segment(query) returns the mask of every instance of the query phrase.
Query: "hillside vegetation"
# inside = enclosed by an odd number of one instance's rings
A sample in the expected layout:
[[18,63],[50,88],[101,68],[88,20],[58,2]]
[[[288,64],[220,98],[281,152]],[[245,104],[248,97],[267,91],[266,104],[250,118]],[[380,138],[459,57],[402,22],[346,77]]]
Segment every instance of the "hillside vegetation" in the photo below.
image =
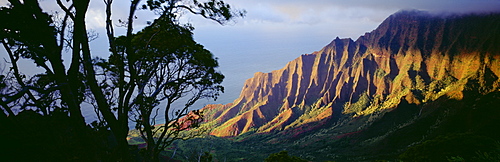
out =
[[[282,69],[266,73],[255,73],[254,77],[246,81],[239,98],[227,105],[209,105],[203,109],[210,135],[205,138],[176,143],[177,153],[196,144],[201,150],[210,151],[218,160],[263,160],[271,153],[287,150],[291,155],[314,161],[332,160],[345,161],[391,160],[398,159],[410,161],[439,161],[481,158],[485,154],[494,154],[500,135],[495,130],[499,123],[500,87],[500,14],[436,16],[421,11],[401,11],[387,18],[374,31],[367,33],[356,40],[336,38],[329,44],[319,51],[304,55],[290,62]],[[226,146],[219,148],[218,144]]]

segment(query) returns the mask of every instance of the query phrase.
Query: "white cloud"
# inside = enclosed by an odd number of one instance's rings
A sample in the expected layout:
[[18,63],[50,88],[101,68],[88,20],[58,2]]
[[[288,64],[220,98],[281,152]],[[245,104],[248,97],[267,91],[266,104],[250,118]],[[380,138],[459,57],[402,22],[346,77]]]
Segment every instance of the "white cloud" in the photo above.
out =
[[88,10],[86,17],[87,26],[89,29],[104,28],[106,27],[106,22],[105,24],[106,18],[106,16],[104,11],[99,9],[93,8],[92,8]]
[[417,9],[438,12],[473,12],[496,11],[500,10],[499,0],[421,0],[417,1],[397,0],[305,0],[266,0],[262,1],[250,0],[225,0],[226,3],[230,4],[235,8],[244,8],[248,13],[244,19],[238,19],[236,24],[223,26],[198,17],[189,17],[190,20],[196,28],[194,37],[220,58],[221,71],[226,75],[226,93],[219,97],[223,100],[237,97],[244,80],[252,76],[254,72],[260,71],[267,72],[281,68],[289,61],[301,54],[308,53],[318,50],[338,36],[342,38],[348,37],[355,39],[367,32],[374,30],[385,18],[401,9]]
[[[354,39],[376,28],[389,15],[401,9],[416,9],[437,12],[481,12],[500,11],[500,0],[419,0],[415,1],[401,0],[259,0],[223,0],[234,8],[239,9],[244,9],[248,12],[246,17],[228,25],[222,26],[212,21],[203,19],[199,16],[184,16],[183,21],[192,23],[195,28],[195,39],[220,58],[221,69],[227,77],[227,83],[236,85],[228,87],[225,96],[219,97],[226,102],[230,102],[237,96],[244,81],[257,71],[268,71],[281,68],[287,62],[301,54],[308,53],[319,50],[337,36],[342,38],[349,37]],[[100,32],[100,38],[91,43],[93,54],[104,57],[108,54],[107,39],[104,30],[105,25],[104,4],[102,0],[92,0],[87,15],[88,27]],[[118,26],[118,19],[126,20],[130,1],[122,0],[115,0],[113,6],[113,23]],[[137,11],[137,17],[135,29],[139,30],[145,26],[147,21],[153,20],[156,15],[149,11]],[[42,8],[50,12],[59,8],[52,0],[41,0]],[[116,27],[117,35],[124,34],[125,30],[121,27]],[[6,0],[0,0],[0,5],[8,4]],[[5,51],[0,49],[0,54]]]
[[6,0],[0,0],[0,6],[5,6],[9,4],[10,3]]

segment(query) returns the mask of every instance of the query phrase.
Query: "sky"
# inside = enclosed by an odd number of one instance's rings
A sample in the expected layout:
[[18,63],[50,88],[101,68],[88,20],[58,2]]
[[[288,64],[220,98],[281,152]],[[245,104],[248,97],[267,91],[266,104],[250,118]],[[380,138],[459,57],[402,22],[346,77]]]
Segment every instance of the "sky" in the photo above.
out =
[[[500,0],[420,0],[416,1],[400,0],[260,0],[224,0],[235,9],[245,10],[248,14],[243,18],[238,18],[224,26],[197,16],[186,14],[182,16],[182,21],[190,23],[195,27],[194,34],[195,40],[206,47],[218,58],[220,65],[219,70],[227,77],[223,83],[226,88],[226,93],[222,95],[218,101],[201,101],[201,104],[214,103],[229,103],[237,98],[245,80],[252,77],[255,72],[268,72],[282,68],[290,61],[298,57],[302,54],[308,54],[319,50],[337,37],[356,39],[365,33],[373,30],[386,18],[399,10],[414,9],[427,11],[438,14],[481,12],[500,12]],[[93,55],[103,57],[108,55],[107,40],[104,29],[105,23],[104,5],[102,0],[92,0],[87,16],[88,28],[99,34],[98,38],[91,43],[91,48]],[[126,19],[128,10],[129,0],[116,0],[113,6],[113,22],[118,25],[118,19]],[[147,21],[151,21],[157,16],[149,11],[138,11],[135,29],[139,30],[145,26]],[[53,0],[40,0],[42,8],[52,14],[57,8]],[[32,68],[29,61],[21,67],[27,70]],[[124,28],[117,27],[116,31],[120,34],[124,33]],[[0,5],[6,5],[8,0],[0,0]],[[0,57],[5,55],[5,51],[0,47]]]
[[227,92],[220,98],[227,99],[222,103],[229,103],[238,96],[245,79],[252,77],[255,72],[268,72],[282,68],[290,61],[303,54],[311,53],[319,50],[337,37],[344,38],[351,38],[355,40],[360,36],[375,29],[385,18],[400,10],[411,9],[423,10],[438,14],[461,13],[476,13],[500,11],[500,0],[421,0],[415,1],[397,0],[279,0],[225,0],[236,9],[243,9],[247,11],[247,16],[241,19],[236,19],[234,23],[225,26],[197,17],[188,17],[187,20],[195,26],[195,39],[209,49],[218,57],[221,64],[221,71],[226,74],[226,86]]

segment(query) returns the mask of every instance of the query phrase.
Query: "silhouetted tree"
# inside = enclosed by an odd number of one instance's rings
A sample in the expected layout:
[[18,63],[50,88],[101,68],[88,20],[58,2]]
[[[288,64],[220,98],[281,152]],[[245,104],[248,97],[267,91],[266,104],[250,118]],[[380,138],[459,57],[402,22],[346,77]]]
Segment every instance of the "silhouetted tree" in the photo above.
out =
[[[121,73],[118,67],[125,61],[129,65],[124,68],[126,76],[132,71],[137,74],[133,77],[126,77],[126,86],[135,85],[137,90],[128,106],[132,112],[131,118],[136,122],[136,126],[147,145],[145,153],[150,157],[157,159],[158,154],[168,146],[173,140],[187,138],[179,134],[181,131],[196,127],[203,117],[199,111],[189,111],[189,107],[201,98],[215,98],[224,89],[220,84],[225,77],[215,69],[219,65],[211,53],[193,40],[190,26],[181,26],[172,22],[172,19],[164,15],[142,31],[132,35],[129,47],[125,46],[128,37],[119,37],[116,41],[118,55],[112,54],[107,62],[99,60],[98,64],[109,79],[99,86],[116,88],[120,78],[117,74]],[[158,111],[162,111],[165,124],[156,127],[156,118],[159,114]],[[126,52],[127,48],[131,48],[132,53],[122,60],[119,55]],[[181,107],[174,105],[174,103],[180,103]]]
[[[9,0],[10,5],[0,8],[0,42],[8,53],[10,66],[7,72],[0,77],[1,121],[26,109],[36,110],[39,114],[50,115],[55,109],[61,109],[69,115],[71,125],[75,127],[75,131],[84,131],[86,123],[81,113],[82,103],[87,102],[95,106],[102,124],[112,132],[110,136],[117,144],[118,154],[123,155],[121,160],[129,158],[127,140],[129,116],[132,111],[137,113],[138,128],[145,132],[144,138],[151,140],[161,137],[159,141],[148,142],[148,156],[156,160],[159,152],[169,144],[168,140],[175,139],[178,133],[170,134],[169,130],[183,130],[195,125],[202,115],[198,112],[193,112],[193,116],[185,118],[181,121],[179,115],[186,115],[188,107],[197,100],[205,97],[214,98],[222,89],[219,84],[224,77],[213,69],[217,67],[217,62],[210,53],[192,40],[191,26],[177,24],[179,13],[183,10],[196,14],[223,24],[236,16],[243,16],[242,12],[232,10],[230,6],[219,0],[212,0],[203,3],[196,0],[183,1],[179,0],[147,0],[141,7],[158,13],[160,18],[140,33],[134,34],[133,26],[136,11],[140,5],[140,0],[132,0],[130,5],[128,19],[122,22],[127,29],[126,35],[116,39],[111,18],[112,0],[104,0],[106,8],[106,26],[111,54],[109,60],[97,59],[91,54],[89,43],[93,36],[88,32],[85,17],[91,0],[56,1],[62,12],[55,23],[54,17],[42,11],[37,0]],[[167,100],[167,107],[180,98],[189,96],[184,107],[165,108],[166,123],[164,129],[154,129],[153,112],[161,101]],[[31,60],[42,71],[32,77],[25,75],[19,70],[18,63],[21,58]],[[66,50],[69,56],[65,56],[66,62],[62,61]],[[156,132],[162,132],[160,136],[155,136]],[[175,116],[168,116],[172,111]],[[186,95],[189,91],[194,94]]]
[[[4,112],[8,112],[8,115],[16,115],[10,110],[15,109],[19,111],[26,109],[34,109],[46,115],[52,110],[59,107],[69,110],[70,115],[74,123],[80,125],[85,125],[80,106],[84,98],[83,93],[84,88],[81,79],[82,74],[78,69],[79,64],[75,63],[76,69],[65,70],[62,59],[64,41],[58,39],[64,37],[65,28],[56,29],[50,15],[43,12],[39,6],[38,2],[34,0],[27,0],[22,3],[17,0],[10,0],[10,6],[0,8],[0,18],[2,22],[0,26],[0,41],[5,49],[9,57],[11,66],[8,71],[4,83],[9,82],[2,93],[4,98],[1,102]],[[34,61],[35,65],[41,68],[43,72],[32,77],[28,77],[19,71],[18,62],[22,58]]]
[[[196,14],[223,24],[236,16],[243,16],[243,12],[231,10],[230,6],[221,1],[213,0],[203,3],[195,0],[191,1],[171,0],[148,0],[141,9],[149,9],[160,15],[152,24],[137,34],[132,34],[133,28],[134,14],[139,4],[139,0],[134,0],[131,4],[128,20],[125,22],[127,27],[127,35],[115,39],[113,27],[111,23],[111,1],[104,1],[107,5],[107,30],[111,54],[109,62],[103,61],[102,65],[109,64],[109,67],[102,66],[104,71],[110,72],[109,81],[97,86],[104,87],[109,87],[104,98],[111,98],[109,105],[113,105],[112,109],[118,114],[117,120],[121,128],[128,130],[127,123],[130,111],[134,112],[133,120],[137,122],[136,127],[141,133],[147,144],[146,155],[156,162],[158,154],[174,140],[179,138],[179,132],[196,126],[203,116],[197,110],[189,113],[188,108],[200,98],[215,98],[223,90],[220,84],[224,76],[214,70],[219,65],[211,53],[192,40],[192,27],[188,25],[182,25],[178,23],[179,12],[183,10]],[[164,112],[165,124],[159,127],[155,127],[158,111]],[[184,97],[188,97],[182,107],[172,107],[173,103]],[[162,101],[166,105],[162,108],[158,107]],[[121,135],[127,137],[124,131]],[[108,118],[103,114],[104,119]],[[185,115],[189,116],[181,119]]]

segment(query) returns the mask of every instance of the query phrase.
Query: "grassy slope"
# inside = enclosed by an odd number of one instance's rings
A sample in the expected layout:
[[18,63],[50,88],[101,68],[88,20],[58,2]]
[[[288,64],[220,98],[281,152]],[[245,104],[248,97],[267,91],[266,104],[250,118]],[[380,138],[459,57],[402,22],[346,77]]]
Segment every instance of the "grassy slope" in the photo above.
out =
[[[176,159],[182,160],[199,152],[210,152],[217,160],[236,161],[244,160],[261,161],[271,153],[287,150],[291,155],[314,161],[334,160],[339,161],[355,161],[390,160],[401,159],[409,161],[418,160],[447,160],[445,158],[459,156],[469,160],[476,155],[476,151],[487,152],[495,148],[495,141],[500,141],[500,135],[495,129],[500,121],[497,117],[500,111],[497,107],[500,103],[500,92],[494,92],[484,95],[472,92],[466,92],[463,100],[455,100],[442,97],[434,101],[421,105],[409,104],[403,101],[397,108],[384,113],[380,119],[367,126],[369,115],[350,119],[344,118],[332,123],[333,127],[326,126],[295,136],[291,134],[279,133],[255,134],[251,132],[232,138],[220,138],[212,136],[184,141],[179,141],[174,145],[179,148],[176,152]],[[173,149],[165,154],[172,155]]]

